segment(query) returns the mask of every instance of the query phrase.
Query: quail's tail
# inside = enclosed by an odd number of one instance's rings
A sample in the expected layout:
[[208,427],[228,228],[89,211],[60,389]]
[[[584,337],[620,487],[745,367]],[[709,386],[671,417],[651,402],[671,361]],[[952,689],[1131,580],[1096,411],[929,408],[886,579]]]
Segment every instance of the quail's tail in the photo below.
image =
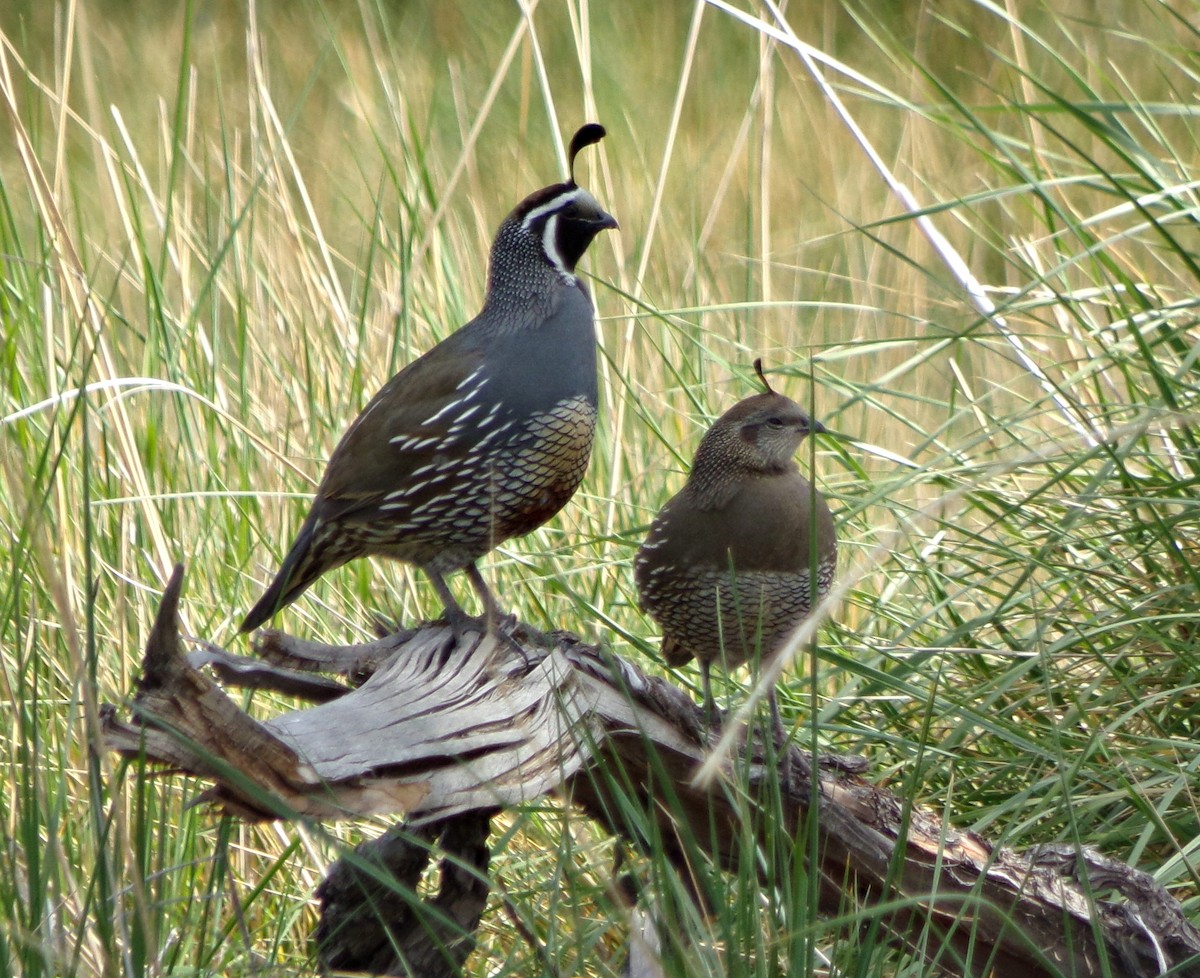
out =
[[306,520],[274,579],[263,595],[246,616],[238,630],[242,633],[251,632],[266,622],[281,609],[294,601],[323,573],[332,566],[323,561],[320,545],[314,546],[318,525],[316,520]]

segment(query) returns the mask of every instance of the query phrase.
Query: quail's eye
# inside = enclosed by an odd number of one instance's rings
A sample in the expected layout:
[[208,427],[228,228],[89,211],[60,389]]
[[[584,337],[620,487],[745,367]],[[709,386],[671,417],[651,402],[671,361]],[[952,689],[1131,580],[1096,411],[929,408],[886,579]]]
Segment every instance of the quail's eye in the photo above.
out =
[[768,428],[777,430],[784,428],[784,423],[779,417],[773,417],[766,420],[766,425]]

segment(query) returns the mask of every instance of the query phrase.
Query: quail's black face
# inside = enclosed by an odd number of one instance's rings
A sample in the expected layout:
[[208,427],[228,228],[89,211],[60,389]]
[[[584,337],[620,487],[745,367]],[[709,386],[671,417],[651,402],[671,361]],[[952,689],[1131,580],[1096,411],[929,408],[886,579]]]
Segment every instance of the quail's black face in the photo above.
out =
[[602,230],[618,228],[617,223],[587,191],[571,183],[550,186],[531,195],[517,208],[514,216],[520,216],[522,229],[539,241],[547,261],[566,275],[573,274],[576,265],[596,235]]

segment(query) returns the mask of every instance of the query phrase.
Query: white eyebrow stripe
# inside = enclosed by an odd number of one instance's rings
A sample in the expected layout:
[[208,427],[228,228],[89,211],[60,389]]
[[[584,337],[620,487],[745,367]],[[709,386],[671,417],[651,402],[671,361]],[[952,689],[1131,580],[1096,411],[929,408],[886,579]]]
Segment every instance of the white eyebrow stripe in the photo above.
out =
[[522,221],[522,227],[528,229],[531,224],[546,214],[560,209],[567,204],[579,199],[584,192],[582,188],[576,187],[569,192],[559,195],[542,205],[529,212]]

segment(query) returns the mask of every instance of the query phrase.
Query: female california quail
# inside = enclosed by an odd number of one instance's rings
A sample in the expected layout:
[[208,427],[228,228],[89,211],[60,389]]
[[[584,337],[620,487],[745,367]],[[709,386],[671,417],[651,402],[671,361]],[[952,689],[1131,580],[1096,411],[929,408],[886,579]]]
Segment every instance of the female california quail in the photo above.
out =
[[556,514],[578,489],[589,460],[597,414],[596,349],[593,302],[573,271],[596,234],[618,224],[574,178],[576,153],[604,137],[603,127],[588,123],[574,135],[569,149],[570,179],[530,194],[501,223],[492,247],[485,301],[479,315],[394,376],[374,397],[347,430],[331,456],[310,511],[273,582],[242,623],[241,631],[251,631],[293,601],[324,572],[367,554],[386,556],[416,565],[428,575],[456,629],[468,620],[445,583],[445,574],[463,568],[491,617],[497,607],[474,562],[505,540],[532,532]]
[[[758,360],[754,364],[767,392],[740,401],[713,424],[700,443],[686,485],[659,513],[635,559],[635,578],[642,605],[663,629],[662,652],[668,665],[679,666],[696,657],[701,666],[706,715],[711,726],[714,714],[710,672],[713,661],[729,668],[772,655],[832,585],[836,566],[836,538],[832,516],[824,499],[798,470],[793,457],[805,436],[826,431],[792,400],[770,389]],[[769,700],[777,738],[782,730],[773,690]]]

